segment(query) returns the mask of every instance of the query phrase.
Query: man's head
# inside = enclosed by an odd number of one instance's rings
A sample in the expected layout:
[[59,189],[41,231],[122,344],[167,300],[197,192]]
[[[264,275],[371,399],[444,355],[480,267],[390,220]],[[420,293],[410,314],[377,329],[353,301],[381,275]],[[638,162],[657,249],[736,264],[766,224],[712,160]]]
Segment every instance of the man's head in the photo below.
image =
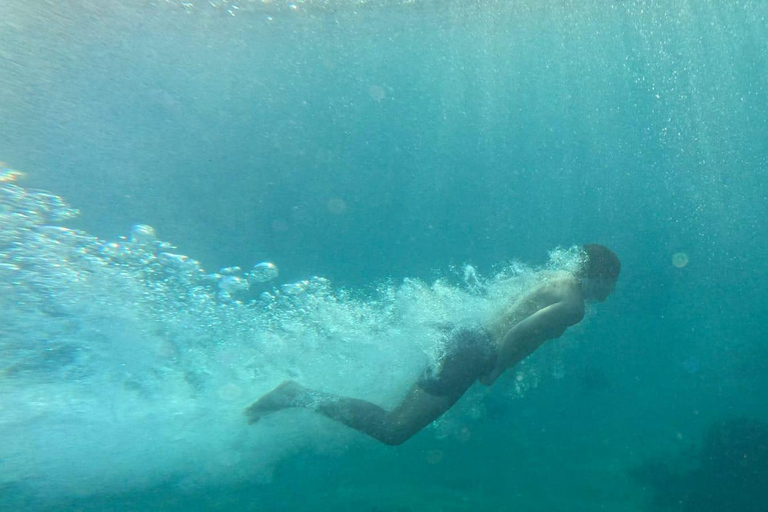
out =
[[596,300],[601,302],[605,300],[613,291],[621,269],[621,264],[619,259],[611,250],[604,246],[597,244],[586,244],[582,248],[587,257],[584,267],[580,273],[580,276],[585,283],[588,295]]

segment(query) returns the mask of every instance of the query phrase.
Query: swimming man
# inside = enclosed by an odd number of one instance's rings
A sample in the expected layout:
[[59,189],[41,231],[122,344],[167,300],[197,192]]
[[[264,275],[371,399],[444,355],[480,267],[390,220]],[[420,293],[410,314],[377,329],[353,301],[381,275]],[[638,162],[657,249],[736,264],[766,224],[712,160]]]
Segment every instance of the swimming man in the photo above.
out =
[[582,246],[583,263],[577,271],[542,271],[536,274],[536,284],[523,294],[512,298],[508,304],[504,304],[486,326],[456,326],[447,330],[448,352],[437,368],[430,368],[414,383],[401,403],[390,411],[363,400],[339,396],[309,389],[293,381],[286,381],[262,397],[244,411],[250,423],[254,423],[264,416],[286,408],[302,408],[314,411],[368,435],[388,445],[400,445],[446,412],[476,380],[487,386],[492,385],[504,371],[522,361],[548,340],[560,337],[567,328],[580,322],[584,315],[586,301],[603,301],[613,292],[622,265],[614,253],[602,245],[590,244]]

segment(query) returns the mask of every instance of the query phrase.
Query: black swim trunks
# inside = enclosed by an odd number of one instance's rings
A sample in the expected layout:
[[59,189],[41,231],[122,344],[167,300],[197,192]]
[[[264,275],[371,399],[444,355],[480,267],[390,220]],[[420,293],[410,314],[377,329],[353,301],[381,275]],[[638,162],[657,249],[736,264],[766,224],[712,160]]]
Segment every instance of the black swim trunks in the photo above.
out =
[[433,367],[427,368],[421,378],[417,381],[417,385],[429,394],[437,396],[450,396],[461,395],[480,377],[490,372],[495,366],[497,355],[497,350],[488,331],[480,327],[455,326],[447,329],[446,340],[446,353],[440,362]]

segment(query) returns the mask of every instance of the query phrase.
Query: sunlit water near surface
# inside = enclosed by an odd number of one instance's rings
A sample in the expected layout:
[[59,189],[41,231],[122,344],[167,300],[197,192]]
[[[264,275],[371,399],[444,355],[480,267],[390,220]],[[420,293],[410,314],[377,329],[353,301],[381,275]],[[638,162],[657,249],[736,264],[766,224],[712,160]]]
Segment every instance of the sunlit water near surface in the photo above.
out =
[[[480,510],[754,512],[768,510],[768,376],[765,337],[768,261],[768,3],[757,1],[709,2],[692,0],[348,1],[29,1],[0,1],[0,281],[0,511],[257,511],[452,512]],[[242,409],[285,379],[391,408],[426,367],[442,357],[440,324],[485,318],[503,296],[521,292],[536,269],[569,267],[577,263],[569,246],[599,242],[615,250],[624,265],[614,296],[589,308],[587,318],[488,388],[476,384],[447,414],[403,445],[390,448],[308,411],[285,410],[248,427]]]

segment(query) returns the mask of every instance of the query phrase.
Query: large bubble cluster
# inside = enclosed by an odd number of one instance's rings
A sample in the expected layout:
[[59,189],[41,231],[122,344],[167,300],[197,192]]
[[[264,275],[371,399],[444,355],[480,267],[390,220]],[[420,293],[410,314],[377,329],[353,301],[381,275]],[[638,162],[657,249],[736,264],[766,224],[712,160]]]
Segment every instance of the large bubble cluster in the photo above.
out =
[[[0,348],[0,438],[14,440],[0,447],[0,489],[25,489],[27,496],[45,489],[45,495],[79,495],[148,485],[181,474],[185,489],[193,482],[231,482],[256,479],[302,438],[260,427],[248,429],[241,409],[285,378],[296,378],[309,386],[393,406],[426,365],[437,362],[442,354],[440,325],[484,316],[497,298],[521,290],[530,269],[512,265],[488,280],[469,266],[433,284],[410,278],[399,284],[385,282],[367,292],[337,289],[320,276],[289,283],[279,283],[277,265],[261,261],[246,271],[235,266],[208,273],[200,263],[159,238],[153,227],[137,223],[128,235],[109,242],[65,226],[78,213],[60,198],[43,191],[27,190],[8,181],[0,183]],[[534,381],[522,371],[512,382],[512,394]],[[243,449],[260,455],[242,457]],[[11,503],[6,491],[0,505]]]

